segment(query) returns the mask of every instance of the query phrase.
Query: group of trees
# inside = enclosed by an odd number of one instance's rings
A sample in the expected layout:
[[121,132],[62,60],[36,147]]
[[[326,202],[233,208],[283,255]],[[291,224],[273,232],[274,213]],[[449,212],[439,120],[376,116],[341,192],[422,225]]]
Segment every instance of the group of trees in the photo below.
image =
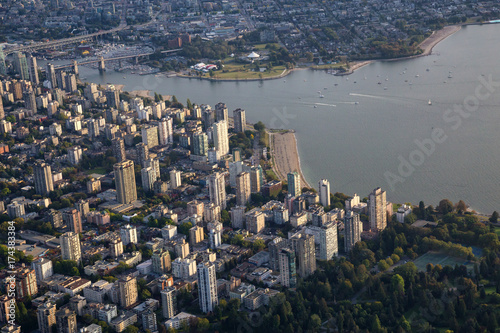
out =
[[180,54],[181,55],[188,59],[199,59],[203,58],[214,59],[223,59],[227,57],[232,53],[236,51],[236,47],[228,42],[219,40],[215,41],[206,41],[202,40],[200,36],[195,36],[190,44],[184,45]]
[[[417,216],[438,219],[438,226],[418,228],[405,223],[389,222],[389,226],[375,239],[358,242],[348,257],[320,263],[317,271],[306,280],[299,280],[297,290],[293,292],[286,290],[272,301],[269,307],[260,310],[257,320],[248,316],[246,312],[237,313],[236,317],[230,316],[221,323],[221,328],[234,329],[248,326],[264,332],[284,331],[291,332],[318,331],[321,326],[325,329],[356,332],[416,332],[422,330],[432,332],[442,329],[449,329],[455,332],[495,332],[500,313],[493,305],[500,304],[500,265],[498,236],[490,231],[491,227],[481,223],[474,215],[464,214],[466,208],[462,201],[455,205],[444,202],[435,210],[422,204],[414,211]],[[476,262],[473,272],[465,266],[445,266],[428,264],[425,271],[420,271],[412,261],[387,270],[390,266],[405,258],[414,259],[430,250],[439,251],[455,257],[459,256]],[[469,245],[482,244],[485,254],[482,258],[475,257]],[[236,236],[229,242],[245,246],[243,236]],[[494,286],[496,291],[485,292],[486,286]],[[464,239],[462,234],[468,234],[470,239]],[[223,310],[222,316],[227,315]]]
[[229,140],[229,143],[230,149],[239,148],[242,150],[242,154],[243,154],[242,158],[248,158],[252,156],[253,152],[253,143],[254,133],[251,132],[253,131],[246,131],[244,132],[240,132],[235,135],[232,135]]
[[83,266],[78,264],[76,261],[70,260],[54,260],[53,263],[53,267],[54,273],[58,274],[62,274],[74,276],[80,276],[80,270],[84,271],[83,270]]
[[[331,331],[348,332],[415,332],[422,331],[437,332],[437,328],[454,330],[454,332],[495,332],[500,312],[491,306],[500,303],[500,294],[485,292],[485,285],[494,285],[500,292],[500,262],[498,248],[485,247],[485,257],[475,258],[469,248],[437,239],[443,237],[442,231],[450,222],[441,221],[436,228],[418,228],[405,224],[391,222],[378,238],[357,243],[349,257],[320,263],[317,271],[309,278],[299,281],[295,292],[287,290],[273,299],[268,307],[259,310],[257,318],[251,317],[245,312],[230,314],[222,309],[222,318],[221,329],[232,330],[247,326],[263,332],[285,331],[290,332],[313,332],[323,328]],[[413,262],[404,263],[389,271],[372,269],[382,261],[394,263],[405,257],[414,258],[430,249],[445,251],[454,256],[461,255],[478,261],[473,272],[462,266],[445,266],[428,264],[425,271],[420,271]],[[481,233],[478,229],[480,221],[460,226],[470,231]],[[230,242],[243,245],[243,238],[237,236]]]
[[34,257],[30,256],[26,256],[23,252],[15,250],[13,254],[8,252],[8,248],[6,245],[0,244],[0,269],[4,269],[8,267],[9,261],[9,256],[13,259],[15,263],[30,265]]

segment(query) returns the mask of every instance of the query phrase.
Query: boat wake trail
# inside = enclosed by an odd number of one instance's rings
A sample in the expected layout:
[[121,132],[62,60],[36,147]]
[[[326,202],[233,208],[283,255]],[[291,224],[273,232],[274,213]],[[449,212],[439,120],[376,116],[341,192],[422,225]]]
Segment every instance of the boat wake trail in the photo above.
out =
[[391,98],[380,96],[369,95],[363,94],[353,93],[349,93],[350,97],[351,96],[363,97],[376,99],[383,100],[390,100],[399,101],[399,100]]
[[328,106],[335,107],[337,106],[333,104],[319,103],[314,103],[314,105],[323,106]]
[[349,93],[350,96],[353,96],[362,97],[375,99],[387,101],[398,103],[417,102],[426,102],[427,100],[419,98],[415,98],[407,97],[402,98],[397,96],[379,96],[363,94],[353,93]]

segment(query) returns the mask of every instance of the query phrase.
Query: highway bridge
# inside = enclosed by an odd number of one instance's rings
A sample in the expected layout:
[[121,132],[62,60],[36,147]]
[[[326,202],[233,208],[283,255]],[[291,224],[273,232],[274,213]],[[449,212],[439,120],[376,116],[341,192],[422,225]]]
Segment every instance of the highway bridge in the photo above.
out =
[[82,41],[91,39],[96,38],[103,35],[110,34],[129,28],[133,27],[138,28],[150,25],[150,24],[155,23],[157,18],[161,11],[154,14],[151,21],[143,24],[133,25],[130,26],[126,24],[125,14],[127,11],[127,0],[122,0],[123,13],[121,19],[120,24],[118,27],[108,30],[99,31],[94,33],[72,37],[40,43],[35,43],[27,45],[18,46],[6,49],[3,50],[5,55],[11,54],[15,52],[30,52],[38,50],[54,48],[62,46],[81,42]]
[[[67,68],[73,68],[74,73],[78,73],[78,65],[85,65],[95,63],[99,63],[99,71],[105,71],[105,61],[113,61],[129,59],[134,59],[137,64],[140,57],[147,57],[155,53],[153,52],[148,52],[146,53],[136,54],[109,58],[105,58],[101,56],[99,59],[95,59],[87,60],[80,62],[78,62],[75,60],[70,64],[55,66],[55,70],[59,70]],[[183,49],[177,49],[161,51],[160,53],[165,54],[169,54],[177,52]]]
[[72,44],[87,40],[91,40],[100,36],[113,33],[127,28],[127,24],[123,24],[118,27],[110,30],[99,31],[94,33],[56,40],[40,43],[36,43],[9,48],[3,50],[5,55],[7,55],[16,52],[30,52],[38,50],[45,49],[55,48],[61,46]]

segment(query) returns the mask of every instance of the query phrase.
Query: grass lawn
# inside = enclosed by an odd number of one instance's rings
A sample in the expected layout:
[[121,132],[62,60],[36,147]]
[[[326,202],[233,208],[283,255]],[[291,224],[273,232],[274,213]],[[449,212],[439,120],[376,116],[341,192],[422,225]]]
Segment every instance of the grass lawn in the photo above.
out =
[[262,44],[259,44],[253,45],[253,48],[257,50],[261,50],[265,49],[268,44],[276,46],[278,48],[280,47],[278,43],[266,43]]
[[[286,68],[285,66],[276,66],[271,69],[271,71],[259,72],[253,71],[253,65],[249,64],[242,64],[231,62],[224,64],[223,70],[218,71],[214,72],[214,78],[219,79],[255,79],[273,77],[281,75]],[[209,77],[209,75],[205,73],[204,77]]]
[[[239,80],[252,79],[260,79],[276,77],[281,75],[285,73],[286,67],[284,66],[277,66],[273,67],[270,71],[258,72],[260,71],[254,71],[256,65],[249,63],[239,63],[235,62],[235,59],[231,57],[228,57],[222,60],[224,66],[221,70],[217,70],[213,72],[213,79]],[[205,73],[201,76],[205,78],[210,78],[210,73]],[[262,69],[267,66],[267,62],[259,64]],[[196,77],[196,73],[192,73],[191,77]],[[265,47],[266,44],[256,45]]]
[[344,63],[338,63],[334,64],[329,64],[317,65],[311,67],[314,69],[332,69],[342,67],[346,68],[346,64]]
[[85,173],[88,174],[92,174],[96,173],[99,174],[103,174],[103,175],[107,174],[106,168],[102,167],[98,167],[90,170],[86,170]]
[[275,173],[274,174],[273,170],[270,169],[265,171],[267,176],[272,179],[276,180],[280,180],[279,179]]

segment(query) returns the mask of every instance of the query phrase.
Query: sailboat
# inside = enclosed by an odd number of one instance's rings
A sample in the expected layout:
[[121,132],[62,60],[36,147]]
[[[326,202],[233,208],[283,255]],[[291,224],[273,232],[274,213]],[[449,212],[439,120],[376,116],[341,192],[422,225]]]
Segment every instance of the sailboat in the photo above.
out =
[[430,99],[429,98],[428,105],[432,105],[432,103]]

